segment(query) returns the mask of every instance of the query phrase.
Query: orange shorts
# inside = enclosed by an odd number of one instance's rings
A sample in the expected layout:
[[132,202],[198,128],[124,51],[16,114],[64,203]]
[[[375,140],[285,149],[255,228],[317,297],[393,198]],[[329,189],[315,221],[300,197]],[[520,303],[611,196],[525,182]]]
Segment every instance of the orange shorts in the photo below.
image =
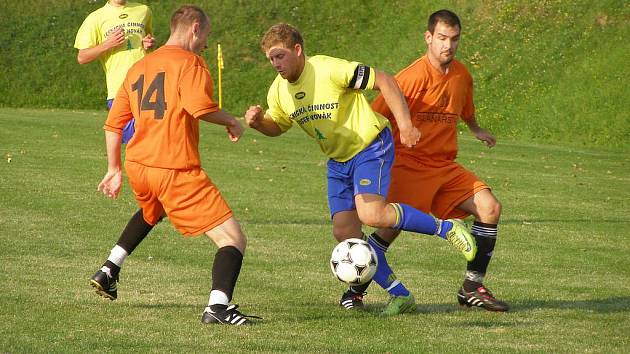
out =
[[391,173],[392,178],[388,195],[388,200],[408,204],[424,212],[432,214],[440,219],[457,218],[465,218],[470,214],[455,208],[463,202],[470,198],[483,189],[490,189],[490,187],[482,181],[474,174],[455,162],[442,167],[427,167],[416,161],[396,156]]
[[165,212],[173,226],[181,233],[186,236],[192,236],[201,234],[221,224],[233,215],[231,210],[217,188],[201,168],[186,170],[175,170],[149,167],[130,161],[126,161],[125,166],[130,184],[134,192],[137,202],[142,209],[145,221],[151,225],[155,225]]

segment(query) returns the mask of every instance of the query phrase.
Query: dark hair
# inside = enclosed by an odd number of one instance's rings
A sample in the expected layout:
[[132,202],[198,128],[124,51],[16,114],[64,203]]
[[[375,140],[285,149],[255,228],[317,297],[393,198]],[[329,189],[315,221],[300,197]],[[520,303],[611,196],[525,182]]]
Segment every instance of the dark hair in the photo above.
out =
[[427,28],[430,33],[433,34],[436,26],[438,22],[442,22],[452,27],[458,26],[461,31],[461,24],[459,19],[457,15],[449,10],[443,9],[438,11],[437,11],[430,15]]
[[202,26],[209,26],[209,18],[201,8],[197,6],[193,5],[183,5],[176,10],[171,17],[170,26],[171,32],[175,32],[179,26],[189,26],[193,24],[191,23],[198,22]]
[[299,31],[294,27],[286,23],[278,23],[267,30],[260,42],[261,48],[264,53],[270,48],[275,45],[279,43],[283,44],[285,47],[290,48],[296,44],[300,44],[304,48],[304,42],[302,37]]

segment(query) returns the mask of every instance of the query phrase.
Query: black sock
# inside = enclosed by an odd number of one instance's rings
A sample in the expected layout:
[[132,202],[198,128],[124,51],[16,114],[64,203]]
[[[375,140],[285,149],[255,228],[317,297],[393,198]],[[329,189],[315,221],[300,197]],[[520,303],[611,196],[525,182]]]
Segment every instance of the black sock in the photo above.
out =
[[243,254],[236,248],[232,246],[227,246],[219,249],[216,254],[214,259],[212,271],[212,290],[219,290],[225,293],[230,301],[241,269],[243,258]]
[[118,240],[117,244],[121,247],[130,255],[141,242],[148,234],[154,226],[147,223],[144,219],[142,209],[139,209],[131,218]]
[[[497,235],[497,224],[487,224],[475,221],[472,228],[471,233],[474,237],[477,245],[477,253],[474,259],[467,264],[467,270],[479,274],[482,278],[486,272],[492,256],[495,247]],[[464,283],[465,287],[465,290],[470,291],[469,289],[473,288],[473,290],[480,286],[483,283],[472,279],[466,279]]]
[[[153,225],[147,224],[143,217],[142,209],[139,209],[131,218],[119,238],[116,244],[122,248],[130,255],[152,229]],[[102,265],[109,268],[112,277],[117,278],[120,271],[120,267],[108,260]]]
[[390,245],[390,242],[388,242],[382,239],[377,233],[378,232],[373,232],[370,236],[372,239],[384,249],[384,251],[388,251],[387,250]]
[[371,280],[366,283],[361,285],[351,286],[349,287],[350,291],[356,294],[364,294],[368,288],[372,281],[373,280]]

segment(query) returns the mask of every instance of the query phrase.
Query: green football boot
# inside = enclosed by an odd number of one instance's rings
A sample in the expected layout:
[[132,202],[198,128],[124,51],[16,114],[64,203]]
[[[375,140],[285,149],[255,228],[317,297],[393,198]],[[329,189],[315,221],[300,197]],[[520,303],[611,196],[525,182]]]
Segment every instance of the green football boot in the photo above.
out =
[[390,316],[395,315],[406,313],[411,313],[416,311],[415,297],[410,293],[408,296],[391,296],[386,308],[382,311],[382,315]]
[[475,257],[477,250],[476,242],[473,237],[469,232],[466,227],[461,221],[454,219],[449,219],[445,220],[452,223],[452,228],[446,232],[446,240],[456,249],[460,251],[468,262],[472,261]]

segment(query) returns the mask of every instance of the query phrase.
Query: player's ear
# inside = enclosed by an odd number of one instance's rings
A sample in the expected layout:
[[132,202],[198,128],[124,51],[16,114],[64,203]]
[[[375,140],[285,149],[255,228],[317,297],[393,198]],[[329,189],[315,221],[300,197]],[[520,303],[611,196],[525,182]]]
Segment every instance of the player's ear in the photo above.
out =
[[297,43],[294,46],[294,48],[296,52],[297,55],[300,56],[303,54],[303,49],[301,44]]
[[429,31],[425,31],[424,33],[424,37],[425,41],[427,44],[427,45],[431,44],[432,39],[432,35]]
[[199,22],[193,22],[191,26],[191,30],[192,34],[196,37],[198,37],[200,32],[200,26]]

